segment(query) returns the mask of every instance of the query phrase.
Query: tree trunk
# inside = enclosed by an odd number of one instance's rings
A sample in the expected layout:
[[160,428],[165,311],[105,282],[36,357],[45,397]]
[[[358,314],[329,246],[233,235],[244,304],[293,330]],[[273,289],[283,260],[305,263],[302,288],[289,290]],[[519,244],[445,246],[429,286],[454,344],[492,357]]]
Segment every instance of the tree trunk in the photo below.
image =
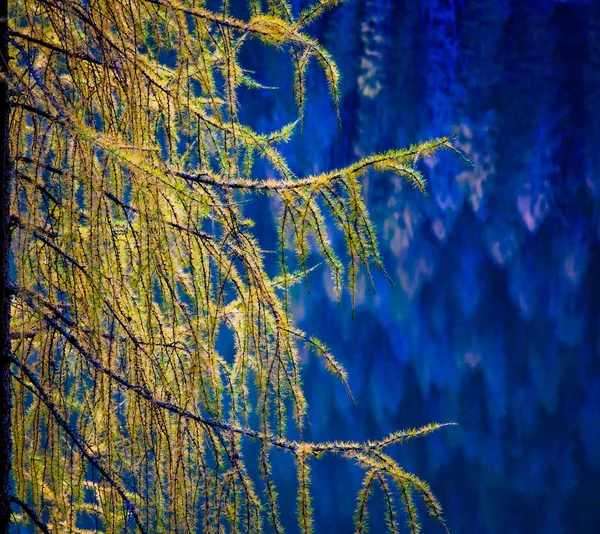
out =
[[8,0],[0,0],[0,179],[1,183],[0,188],[0,534],[8,534],[11,515],[10,503],[11,489],[10,475],[11,471],[12,442],[11,437],[11,378],[9,356],[10,348],[10,303],[11,299],[9,261],[10,237],[10,189],[8,123],[8,89],[5,75],[7,71],[8,55],[7,30]]

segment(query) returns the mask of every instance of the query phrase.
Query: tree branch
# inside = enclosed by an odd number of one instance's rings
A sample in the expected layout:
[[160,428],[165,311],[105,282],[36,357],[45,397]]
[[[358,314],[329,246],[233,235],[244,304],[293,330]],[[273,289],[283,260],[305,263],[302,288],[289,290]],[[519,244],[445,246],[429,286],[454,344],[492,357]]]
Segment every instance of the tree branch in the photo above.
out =
[[133,384],[123,377],[106,368],[87,351],[81,344],[78,339],[49,317],[43,316],[46,324],[62,335],[70,345],[74,348],[94,367],[114,380],[126,389],[135,393],[158,407],[166,410],[185,418],[190,419],[209,427],[239,434],[264,441],[268,441],[273,446],[293,451],[297,449],[297,444],[294,442],[289,442],[249,429],[237,427],[221,422],[201,417],[198,415],[183,409],[176,405],[171,403],[158,400],[153,395],[147,388]]
[[71,57],[99,65],[106,65],[108,64],[87,54],[79,52],[73,52],[59,46],[26,34],[13,30],[9,30],[7,35],[20,38],[32,43],[37,44],[58,53]]
[[290,190],[311,186],[319,182],[325,182],[329,184],[341,179],[346,175],[361,173],[367,168],[388,161],[396,160],[400,161],[413,159],[420,156],[427,151],[434,151],[439,148],[446,148],[458,154],[472,165],[450,142],[455,136],[441,138],[425,148],[418,147],[411,150],[399,151],[393,150],[361,160],[343,169],[326,174],[314,175],[293,181],[265,180],[224,180],[207,171],[201,171],[195,175],[181,171],[173,171],[175,175],[189,181],[222,188],[256,191]]
[[14,495],[10,497],[10,501],[16,504],[22,508],[39,530],[45,534],[51,534],[47,527],[39,518],[32,508],[31,508],[23,501]]
[[58,117],[53,115],[46,111],[36,107],[20,102],[16,102],[13,101],[8,104],[13,107],[17,107],[38,115],[54,122],[59,122],[57,123],[63,124],[63,120]]
[[[80,452],[101,475],[115,490],[119,495],[123,501],[126,507],[132,515],[137,526],[142,534],[146,534],[147,532],[142,524],[135,506],[126,495],[124,491],[103,466],[98,458],[86,449],[91,449],[84,441],[82,437],[74,430],[60,414],[56,408],[54,402],[50,399],[32,371],[14,355],[10,354],[8,359],[20,368],[27,377],[33,386],[29,388],[46,406],[58,424],[64,429]],[[26,383],[20,382],[27,387]]]
[[[181,408],[173,403],[165,402],[155,398],[152,392],[146,388],[132,383],[125,378],[106,368],[85,349],[76,337],[47,315],[43,317],[46,324],[62,335],[68,343],[94,367],[114,380],[124,388],[135,393],[158,407],[185,418],[193,420],[205,426],[238,434],[265,442],[278,448],[296,452],[300,446],[297,442],[278,439],[276,437],[247,428],[237,427],[223,422],[205,418]],[[364,443],[341,442],[329,443],[302,443],[312,455],[328,452],[339,453],[379,450],[393,444],[402,442],[415,437],[423,436],[442,427],[455,425],[455,423],[435,423],[416,429],[396,432],[381,440]]]

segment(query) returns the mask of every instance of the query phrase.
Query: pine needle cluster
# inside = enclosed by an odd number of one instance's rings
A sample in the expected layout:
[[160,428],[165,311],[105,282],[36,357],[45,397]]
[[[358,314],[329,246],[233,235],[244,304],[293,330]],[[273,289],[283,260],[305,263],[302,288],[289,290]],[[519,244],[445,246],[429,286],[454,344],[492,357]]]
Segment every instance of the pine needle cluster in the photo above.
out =
[[[15,520],[47,532],[85,533],[84,521],[96,524],[94,532],[189,533],[283,532],[270,460],[273,453],[293,455],[297,467],[299,528],[305,534],[313,531],[310,464],[324,454],[343,456],[366,472],[356,507],[356,532],[367,531],[367,501],[375,485],[384,492],[389,531],[400,532],[398,504],[412,533],[420,529],[413,497],[422,498],[430,514],[445,528],[440,507],[426,483],[406,472],[386,452],[387,448],[441,427],[435,424],[368,443],[304,443],[287,439],[290,418],[301,429],[307,413],[298,347],[305,343],[347,387],[346,372],[323,343],[296,328],[289,310],[289,288],[308,274],[310,253],[318,253],[330,269],[338,295],[346,288],[354,295],[359,269],[384,268],[359,180],[368,169],[397,173],[425,193],[425,181],[418,169],[418,160],[451,145],[447,137],[372,156],[339,170],[300,178],[289,167],[280,150],[304,116],[307,65],[314,59],[322,69],[337,110],[339,72],[330,54],[306,32],[307,25],[339,0],[321,0],[295,17],[286,0],[250,0],[248,21],[231,16],[226,1],[219,13],[194,0],[32,0],[10,2],[9,18],[10,157],[12,182],[13,272],[12,330],[13,396],[13,501],[23,509]],[[240,49],[252,38],[290,53],[299,120],[267,135],[239,122],[238,89],[263,87],[239,62]],[[263,254],[239,199],[261,193],[278,197],[279,276],[268,276]],[[347,258],[341,260],[332,245],[330,219],[345,238]],[[273,179],[252,176],[255,158],[263,159],[273,168]],[[228,332],[235,342],[232,356],[219,353],[219,332]],[[243,440],[259,442],[259,458],[244,458]],[[259,465],[260,480],[249,477],[247,462]]]

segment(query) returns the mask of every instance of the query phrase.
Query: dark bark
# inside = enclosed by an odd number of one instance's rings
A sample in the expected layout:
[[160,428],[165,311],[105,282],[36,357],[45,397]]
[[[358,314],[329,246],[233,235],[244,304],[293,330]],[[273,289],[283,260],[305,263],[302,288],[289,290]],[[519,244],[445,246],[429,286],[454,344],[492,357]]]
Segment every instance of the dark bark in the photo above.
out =
[[11,482],[10,478],[12,450],[11,429],[11,395],[10,352],[10,276],[9,269],[10,229],[10,187],[8,128],[8,90],[5,75],[7,71],[8,52],[7,31],[8,0],[0,0],[0,69],[2,76],[0,76],[0,240],[0,534],[8,534],[11,515]]

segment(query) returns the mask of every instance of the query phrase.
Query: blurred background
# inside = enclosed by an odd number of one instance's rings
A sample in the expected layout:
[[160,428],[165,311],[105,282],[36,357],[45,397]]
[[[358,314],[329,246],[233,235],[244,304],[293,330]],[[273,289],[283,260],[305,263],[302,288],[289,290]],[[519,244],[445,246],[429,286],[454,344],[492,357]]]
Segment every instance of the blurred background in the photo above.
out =
[[[374,152],[456,132],[456,144],[476,165],[470,168],[448,151],[423,165],[429,184],[428,200],[396,176],[371,173],[363,179],[366,195],[393,287],[381,276],[376,277],[376,295],[362,275],[354,319],[347,293],[339,308],[324,266],[309,274],[310,295],[303,284],[295,289],[293,309],[301,328],[327,342],[348,371],[357,407],[315,357],[307,355],[303,370],[311,423],[302,436],[306,440],[377,439],[397,429],[423,425],[431,421],[459,423],[423,439],[396,448],[393,455],[409,471],[427,481],[443,506],[452,533],[600,533],[600,2],[592,0],[352,0],[334,9],[311,26],[311,31],[335,57],[342,74],[342,128],[340,132],[322,71],[316,65],[309,71],[306,116],[303,129],[284,152],[300,176],[339,167]],[[258,82],[279,87],[276,91],[247,91],[240,96],[243,121],[264,132],[275,129],[296,118],[289,56],[254,42],[244,46],[241,65],[255,71]],[[316,532],[350,533],[362,472],[342,459],[313,461]],[[273,454],[285,524],[295,533],[295,471],[290,459]],[[256,232],[265,248],[274,248],[275,200],[263,197],[248,205],[248,215],[258,219]],[[371,533],[384,532],[382,495],[372,496]],[[443,531],[421,508],[424,533]],[[296,13],[309,2],[290,0]],[[232,10],[244,15],[244,2],[234,3]],[[257,176],[269,175],[270,169],[256,165]]]

